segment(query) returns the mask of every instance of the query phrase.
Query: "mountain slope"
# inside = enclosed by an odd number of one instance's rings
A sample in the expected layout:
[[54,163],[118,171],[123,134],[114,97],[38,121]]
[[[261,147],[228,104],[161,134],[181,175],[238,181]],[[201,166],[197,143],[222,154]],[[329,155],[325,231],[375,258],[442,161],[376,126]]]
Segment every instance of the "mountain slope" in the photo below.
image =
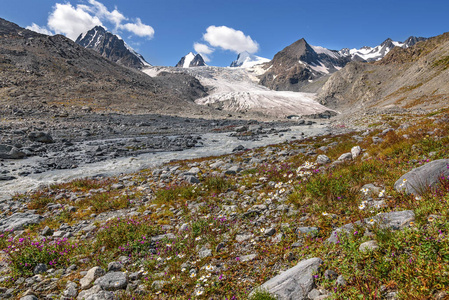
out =
[[[86,49],[61,35],[47,36],[24,29],[0,18],[0,105],[5,106],[10,105],[28,107],[30,112],[43,111],[48,110],[47,105],[55,104],[69,108],[89,105],[94,109],[106,111],[182,113],[197,112],[201,109],[193,103],[195,99],[206,95],[205,88],[193,77],[183,74],[165,74],[155,78],[150,77],[136,70],[123,67],[103,57],[96,52]],[[184,110],[178,111],[181,104]]]
[[243,52],[238,54],[238,56],[236,60],[231,63],[230,67],[234,67],[249,68],[259,64],[265,63],[270,61],[271,60],[261,57],[251,54],[246,51]]
[[79,36],[75,42],[83,47],[94,50],[103,56],[123,66],[140,69],[151,65],[146,62],[144,58],[130,47],[121,39],[117,36],[107,31],[101,26],[95,26],[95,27]]
[[333,72],[345,66],[350,59],[342,56],[336,51],[329,50],[325,48],[311,46],[304,39],[300,39],[291,45],[278,52],[274,57],[265,67],[266,72],[260,77],[260,84],[274,90],[299,91],[311,82]]
[[439,107],[447,105],[449,94],[449,32],[445,34],[420,42],[408,48],[394,47],[381,61],[370,63],[351,62],[344,68],[330,77],[319,94],[318,99],[322,104],[342,110],[353,109],[363,109],[373,107],[384,107],[392,105],[406,107]]
[[203,58],[200,54],[195,54],[191,52],[186,55],[187,56],[182,57],[180,61],[177,63],[175,67],[186,68],[203,66],[207,66],[206,65]]

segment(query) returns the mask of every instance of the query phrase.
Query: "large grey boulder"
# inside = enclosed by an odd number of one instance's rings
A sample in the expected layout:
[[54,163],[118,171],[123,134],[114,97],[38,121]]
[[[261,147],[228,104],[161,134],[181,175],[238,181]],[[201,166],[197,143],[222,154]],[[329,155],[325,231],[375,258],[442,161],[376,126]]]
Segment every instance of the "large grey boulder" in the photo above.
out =
[[278,300],[296,300],[307,299],[307,294],[315,287],[313,274],[317,272],[323,262],[320,258],[312,258],[310,259],[301,261],[294,267],[289,269],[264,283],[260,288],[263,290],[267,290],[271,295],[276,295]]
[[25,226],[33,224],[37,224],[43,220],[44,219],[43,217],[39,215],[26,212],[24,213],[15,213],[12,215],[6,218],[2,219],[0,219],[0,232],[9,231],[13,231],[20,230]]
[[107,291],[103,291],[99,285],[94,286],[88,290],[81,291],[78,295],[77,300],[110,300],[114,299],[114,296],[112,292]]
[[420,195],[424,192],[430,187],[435,187],[439,181],[442,176],[446,177],[449,176],[449,159],[440,159],[428,163],[420,167],[416,168],[405,174],[396,181],[394,185],[395,189],[400,192],[404,192],[408,194]]
[[126,289],[128,282],[128,278],[126,273],[122,272],[110,272],[105,275],[99,278],[95,281],[95,285],[99,285],[103,290],[110,291],[114,291],[122,289]]
[[319,165],[324,165],[330,163],[331,163],[331,160],[328,156],[324,155],[318,155],[317,160],[316,158],[316,163],[321,164]]

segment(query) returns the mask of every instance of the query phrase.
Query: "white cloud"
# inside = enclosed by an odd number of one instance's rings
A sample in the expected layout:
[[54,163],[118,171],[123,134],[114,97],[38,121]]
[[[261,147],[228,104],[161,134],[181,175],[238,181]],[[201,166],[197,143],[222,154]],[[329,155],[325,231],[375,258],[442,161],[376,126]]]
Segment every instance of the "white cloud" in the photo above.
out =
[[54,8],[54,11],[50,15],[48,19],[48,27],[57,33],[66,35],[70,39],[74,40],[82,33],[98,25],[103,25],[99,18],[95,16],[90,15],[82,6],[73,7],[70,3],[64,4],[57,3]]
[[[113,33],[117,34],[122,31],[126,31],[140,37],[151,38],[154,36],[154,28],[143,23],[140,18],[136,18],[136,22],[130,22],[124,23],[130,19],[120,12],[116,6],[111,12],[105,5],[98,1],[94,0],[87,0],[87,4],[80,4],[73,6],[70,2],[62,3],[58,3],[53,7],[53,11],[49,15],[47,27],[57,33],[66,35],[70,39],[75,40],[81,34],[91,29],[95,26],[99,25],[107,28],[107,25],[112,25],[113,29]],[[30,27],[41,30],[47,29],[33,23]]]
[[208,62],[210,61],[209,55],[213,53],[216,50],[204,44],[198,43],[194,43],[194,48],[195,52],[199,53],[207,63]]
[[250,36],[245,35],[242,31],[238,30],[225,26],[209,26],[203,36],[204,40],[214,47],[219,47],[223,49],[232,51],[236,53],[240,53],[246,51],[250,53],[254,53],[258,51],[259,47],[258,43],[253,40]]
[[55,34],[47,29],[48,28],[42,27],[34,23],[33,22],[31,26],[27,26],[26,29],[34,31],[43,34],[48,35],[52,35]]
[[150,26],[142,23],[140,18],[136,18],[136,23],[127,23],[123,25],[120,25],[120,28],[122,28],[136,35],[141,37],[145,37],[150,39],[153,38],[154,34],[154,29]]
[[93,0],[89,0],[89,2],[92,6],[93,7],[88,7],[88,9],[101,19],[103,19],[107,20],[115,25],[115,28],[118,28],[120,24],[124,21],[129,20],[123,14],[118,11],[117,7],[112,11],[110,11],[101,3],[97,1]]

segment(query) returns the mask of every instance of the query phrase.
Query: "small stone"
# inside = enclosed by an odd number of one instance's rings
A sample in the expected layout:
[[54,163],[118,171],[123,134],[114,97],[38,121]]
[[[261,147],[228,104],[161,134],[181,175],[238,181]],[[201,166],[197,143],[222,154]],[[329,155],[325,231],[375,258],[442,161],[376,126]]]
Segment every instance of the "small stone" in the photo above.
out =
[[239,257],[239,261],[242,262],[246,262],[254,260],[257,256],[257,254],[248,254],[250,255],[246,255]]
[[47,265],[42,263],[40,263],[36,265],[33,272],[35,273],[33,274],[41,274],[46,272],[47,270]]
[[110,262],[108,265],[108,272],[110,272],[121,271],[123,267],[122,263],[118,262]]
[[346,286],[347,284],[346,280],[345,279],[342,275],[340,275],[337,277],[336,284],[338,286]]
[[377,241],[373,240],[362,243],[359,247],[359,251],[364,252],[375,251],[380,248],[379,247]]
[[318,155],[317,160],[316,158],[316,163],[321,164],[319,165],[324,165],[330,163],[331,163],[331,160],[328,156],[324,155]]
[[276,230],[273,226],[272,228],[266,229],[264,233],[265,236],[273,236],[276,232]]
[[207,257],[212,256],[212,250],[210,249],[203,249],[205,250],[201,250],[198,254],[200,259]]
[[51,229],[47,226],[42,230],[41,234],[44,236],[49,236],[53,235],[53,230]]
[[329,269],[324,272],[324,277],[329,280],[334,280],[338,277],[338,273],[334,272],[336,271],[330,270]]

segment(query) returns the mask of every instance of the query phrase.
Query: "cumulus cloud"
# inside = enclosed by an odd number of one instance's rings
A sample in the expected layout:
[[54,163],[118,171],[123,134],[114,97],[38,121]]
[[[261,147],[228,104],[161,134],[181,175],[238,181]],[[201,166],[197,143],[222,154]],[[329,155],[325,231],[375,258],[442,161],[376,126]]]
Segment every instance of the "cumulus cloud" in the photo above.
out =
[[82,33],[98,25],[103,25],[99,18],[97,16],[93,16],[81,6],[73,7],[70,3],[64,4],[57,3],[54,8],[48,19],[48,27],[58,34],[62,34],[66,35],[70,39],[74,40]]
[[213,53],[215,49],[212,48],[204,44],[200,43],[194,43],[194,48],[195,52],[199,53],[207,63],[208,62],[210,61],[209,55]]
[[225,26],[209,26],[202,38],[207,42],[213,47],[217,47],[237,53],[242,53],[240,52],[246,51],[250,53],[254,53],[259,50],[259,46],[257,42],[253,40],[250,36],[245,35],[242,31],[238,30]]
[[[123,31],[126,31],[140,37],[144,37],[149,39],[154,36],[154,29],[150,26],[143,23],[140,18],[136,18],[134,22],[129,21],[130,19],[120,12],[117,7],[110,11],[105,5],[98,1],[94,0],[87,0],[86,4],[79,4],[75,6],[69,2],[63,3],[58,3],[53,7],[53,11],[49,15],[47,27],[57,33],[65,35],[74,41],[81,33],[85,32],[98,25],[107,28],[108,24],[113,26],[113,33],[117,34]],[[47,29],[33,23],[30,27],[42,30]]]
[[127,23],[123,25],[121,25],[118,27],[125,29],[130,32],[136,35],[141,37],[152,38],[154,35],[154,29],[150,26],[142,23],[140,18],[136,18],[136,23]]
[[34,23],[33,22],[31,26],[27,26],[26,29],[34,31],[43,34],[48,35],[52,35],[55,34],[47,29],[48,28],[42,27]]

